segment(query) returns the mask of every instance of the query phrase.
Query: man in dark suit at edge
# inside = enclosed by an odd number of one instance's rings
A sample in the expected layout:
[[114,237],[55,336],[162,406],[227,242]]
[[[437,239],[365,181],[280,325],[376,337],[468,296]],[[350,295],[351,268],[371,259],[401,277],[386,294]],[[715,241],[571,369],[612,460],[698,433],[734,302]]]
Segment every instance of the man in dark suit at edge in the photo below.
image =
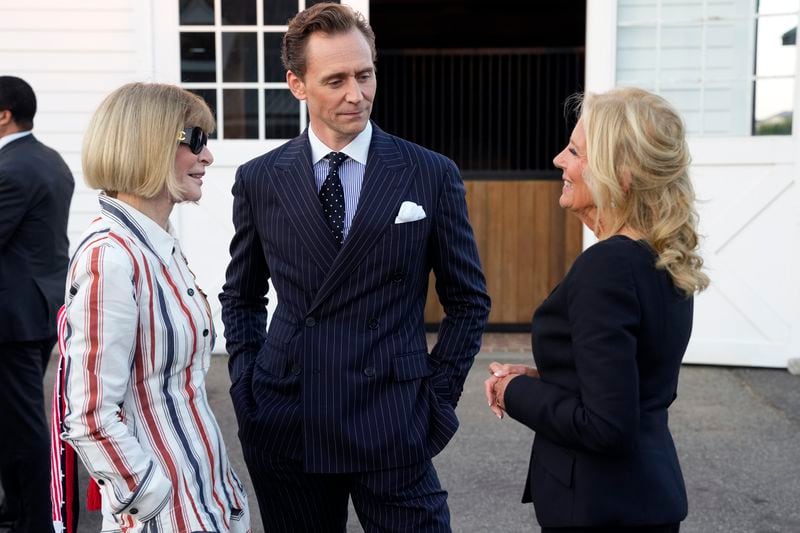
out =
[[14,532],[40,533],[53,530],[50,508],[49,434],[45,416],[42,380],[46,364],[56,340],[56,314],[63,302],[68,256],[67,222],[74,183],[70,170],[59,154],[38,141],[31,133],[36,107],[36,99],[32,87],[21,78],[0,75],[0,472],[6,499],[0,510],[0,522],[13,523]]
[[[480,341],[490,305],[465,204],[465,191],[457,166],[446,157],[385,133],[368,120],[376,87],[374,34],[362,16],[339,4],[316,4],[291,20],[281,50],[289,87],[296,98],[307,103],[311,127],[282,146],[239,167],[233,188],[235,233],[231,246],[232,257],[221,297],[232,384],[231,392],[239,424],[239,435],[267,531],[345,531],[349,496],[365,531],[450,531],[448,505],[431,460],[453,436],[458,424],[454,411]],[[446,313],[435,347],[427,353],[423,314],[430,270],[435,272],[437,293]],[[272,281],[278,304],[266,333],[268,278]]]

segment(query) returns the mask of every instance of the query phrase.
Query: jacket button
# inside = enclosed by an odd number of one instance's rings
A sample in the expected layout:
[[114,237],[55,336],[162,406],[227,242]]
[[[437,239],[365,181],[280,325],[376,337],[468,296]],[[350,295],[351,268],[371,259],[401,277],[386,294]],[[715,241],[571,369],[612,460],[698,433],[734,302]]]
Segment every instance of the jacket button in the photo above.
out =
[[301,365],[297,363],[294,363],[291,367],[290,371],[292,375],[296,376],[300,374],[302,370]]
[[380,322],[377,318],[373,318],[368,322],[368,327],[373,330],[378,329]]
[[77,293],[77,288],[73,286],[69,290],[70,295],[75,296]]
[[190,296],[193,296],[195,293],[194,289],[190,288],[187,290],[187,294]]
[[314,317],[307,317],[305,321],[306,328],[307,327],[314,327],[317,323]]
[[204,329],[202,333],[203,337],[207,337],[209,335],[209,331],[208,329]]
[[404,278],[402,273],[398,272],[399,273],[395,273],[392,280],[395,283],[400,283],[404,281]]
[[139,511],[138,508],[132,508],[129,510],[129,514],[134,515],[138,514]]
[[366,367],[363,372],[366,376],[371,378],[375,376],[376,372],[374,367]]

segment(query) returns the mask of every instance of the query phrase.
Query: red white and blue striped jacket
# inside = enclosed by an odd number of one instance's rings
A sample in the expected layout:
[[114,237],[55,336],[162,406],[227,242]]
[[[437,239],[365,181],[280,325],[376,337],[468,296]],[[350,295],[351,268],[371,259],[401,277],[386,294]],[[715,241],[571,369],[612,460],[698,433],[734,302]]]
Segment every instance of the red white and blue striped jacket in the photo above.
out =
[[84,234],[69,267],[66,291],[66,309],[64,399],[65,409],[61,437],[74,448],[100,487],[104,520],[103,531],[216,532],[249,532],[249,512],[245,492],[229,462],[222,436],[208,402],[204,384],[215,336],[210,309],[183,256],[177,239],[149,218],[123,202],[100,195],[101,213]]

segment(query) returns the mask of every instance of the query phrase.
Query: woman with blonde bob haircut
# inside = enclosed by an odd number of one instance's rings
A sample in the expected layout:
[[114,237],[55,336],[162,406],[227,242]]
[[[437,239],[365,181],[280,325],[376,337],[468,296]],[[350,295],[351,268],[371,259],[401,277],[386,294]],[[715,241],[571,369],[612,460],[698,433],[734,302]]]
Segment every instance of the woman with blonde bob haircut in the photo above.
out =
[[209,108],[199,97],[172,85],[133,83],[117,89],[103,101],[90,122],[83,147],[84,174],[88,186],[104,191],[99,197],[100,214],[81,237],[68,271],[65,309],[58,324],[63,367],[61,438],[76,450],[99,488],[104,531],[208,531],[245,533],[250,530],[246,494],[230,464],[221,433],[206,397],[205,379],[216,334],[208,301],[195,282],[168,218],[176,202],[199,201],[206,167],[214,161],[206,141],[215,124]]
[[179,145],[175,142],[176,131],[182,131],[186,123],[200,128],[205,132],[211,132],[216,127],[213,115],[203,100],[194,94],[171,85],[132,83],[119,88],[103,101],[91,120],[83,142],[82,161],[85,181],[89,187],[111,193],[120,192],[150,199],[164,192],[165,187],[172,198],[181,199],[184,192],[175,174],[174,164]]
[[533,502],[542,532],[677,532],[688,511],[687,498],[678,458],[668,425],[668,408],[675,398],[680,365],[690,337],[693,314],[693,295],[709,285],[698,252],[697,218],[694,193],[688,172],[690,158],[681,117],[663,98],[638,88],[624,88],[578,98],[579,118],[567,146],[553,161],[562,172],[563,186],[559,204],[579,217],[600,240],[580,255],[562,281],[536,310],[531,331],[535,367],[492,363],[484,386],[488,403],[500,419],[506,414],[536,431],[523,502]]

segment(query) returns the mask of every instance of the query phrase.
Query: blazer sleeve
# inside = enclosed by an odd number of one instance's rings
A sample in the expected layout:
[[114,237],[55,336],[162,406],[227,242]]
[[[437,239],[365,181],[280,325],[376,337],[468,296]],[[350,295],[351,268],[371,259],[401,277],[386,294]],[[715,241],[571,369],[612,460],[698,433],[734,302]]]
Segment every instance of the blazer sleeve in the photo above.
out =
[[219,297],[222,305],[222,318],[225,328],[226,348],[230,355],[229,368],[231,379],[235,383],[263,345],[266,335],[268,282],[270,274],[264,255],[245,181],[249,172],[243,167],[239,167],[232,190],[233,198],[233,220],[235,231],[230,247],[231,260],[226,272],[226,281]]
[[[567,282],[567,309],[572,345],[572,352],[563,356],[573,358],[579,391],[575,392],[548,382],[546,372],[540,379],[521,376],[511,380],[505,392],[505,406],[509,415],[554,442],[567,447],[608,454],[623,454],[631,450],[634,445],[639,423],[639,383],[637,361],[637,333],[640,322],[640,306],[630,265],[623,257],[590,248],[576,262]],[[560,357],[556,353],[545,357]]]
[[0,173],[0,250],[4,249],[22,221],[29,207],[33,193],[31,184],[26,184],[22,176],[14,175],[11,169],[2,169]]
[[132,509],[140,520],[145,521],[154,516],[165,506],[172,492],[171,482],[150,452],[144,450],[121,418],[121,410],[128,388],[138,326],[138,307],[134,296],[132,264],[122,251],[108,245],[98,244],[83,251],[76,259],[70,284],[77,290],[66,306],[67,317],[65,398],[66,406],[61,437],[74,448],[101,489],[103,496],[114,513],[130,513]]
[[481,336],[490,310],[490,303],[474,237],[468,217],[464,186],[458,169],[454,163],[448,160],[442,190],[439,197],[428,250],[436,280],[436,292],[446,314],[439,329],[438,340],[430,354],[435,368],[432,381],[437,394],[455,407],[460,397],[467,374],[480,347]]

